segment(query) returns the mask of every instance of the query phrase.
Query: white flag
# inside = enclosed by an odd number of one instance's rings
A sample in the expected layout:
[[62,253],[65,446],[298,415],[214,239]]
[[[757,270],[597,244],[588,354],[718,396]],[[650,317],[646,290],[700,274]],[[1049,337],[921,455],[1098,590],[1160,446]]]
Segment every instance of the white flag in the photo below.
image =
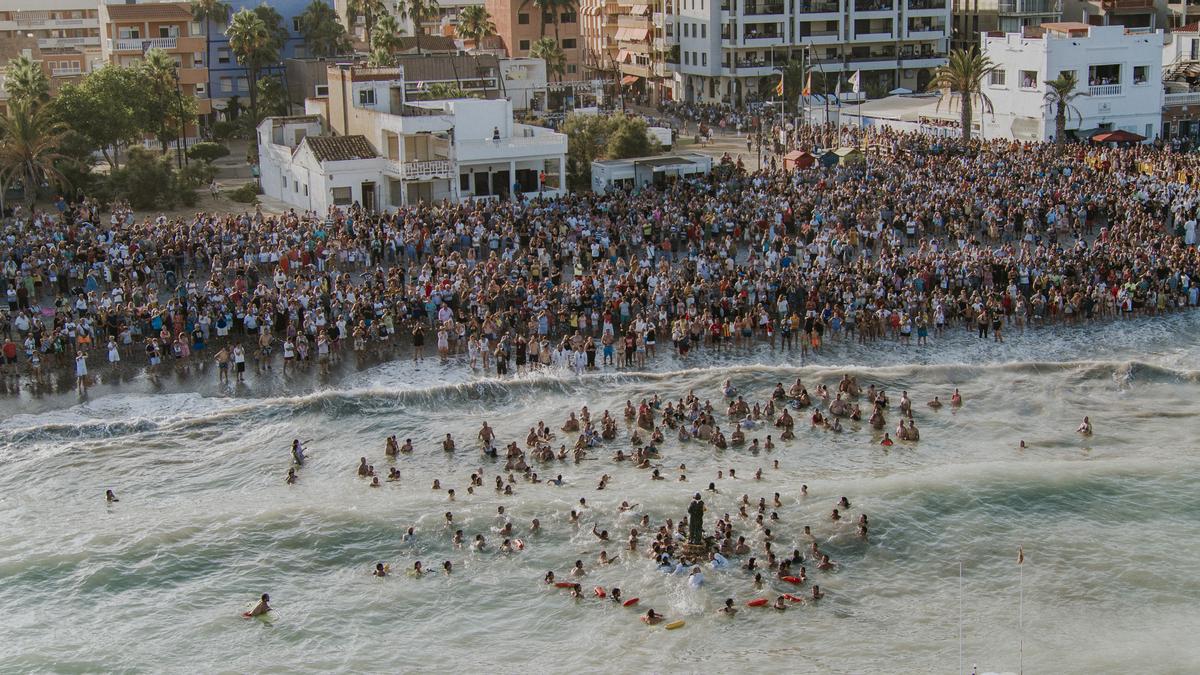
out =
[[856,71],[852,77],[848,78],[848,83],[852,86],[852,90],[855,94],[860,92],[860,87],[861,71]]

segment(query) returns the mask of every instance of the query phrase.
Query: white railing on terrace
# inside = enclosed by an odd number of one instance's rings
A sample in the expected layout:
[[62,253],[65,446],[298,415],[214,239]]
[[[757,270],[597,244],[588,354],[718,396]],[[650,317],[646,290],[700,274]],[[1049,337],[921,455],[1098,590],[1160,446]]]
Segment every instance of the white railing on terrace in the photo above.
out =
[[51,68],[51,76],[58,77],[77,76],[82,74],[82,68],[77,66],[78,67],[58,68]]
[[87,46],[99,46],[101,39],[97,36],[89,36],[85,37],[75,37],[41,38],[37,40],[39,49]]
[[1089,86],[1089,95],[1093,97],[1121,96],[1122,85],[1118,84],[1110,84],[1108,85],[1099,85]]
[[1183,105],[1200,104],[1200,92],[1183,92],[1179,93],[1167,93],[1164,97],[1164,105]]
[[157,49],[168,50],[175,49],[177,45],[177,38],[173,37],[165,38],[138,38],[109,40],[110,48],[116,51],[145,51],[151,49]]
[[418,180],[436,178],[451,175],[456,172],[453,163],[448,160],[420,160],[422,161],[391,162],[391,165],[403,180]]

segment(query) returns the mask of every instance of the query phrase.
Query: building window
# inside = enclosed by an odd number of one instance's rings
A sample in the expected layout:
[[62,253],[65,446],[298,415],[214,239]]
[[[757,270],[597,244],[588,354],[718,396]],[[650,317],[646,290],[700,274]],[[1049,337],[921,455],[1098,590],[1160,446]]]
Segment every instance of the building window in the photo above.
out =
[[168,26],[159,26],[159,38],[176,38],[179,34],[179,27],[175,25]]
[[703,67],[707,67],[707,53],[702,51],[701,56],[701,66]]
[[700,24],[701,34],[701,39],[706,39],[707,37],[707,24]]
[[229,48],[225,47],[219,47],[217,50],[217,60],[219,64],[226,64],[230,63],[231,56],[231,52]]
[[118,39],[126,40],[129,39],[140,39],[140,30],[135,27],[118,27]]
[[575,12],[565,12],[560,14],[560,23],[570,23],[572,24],[577,22],[577,16]]
[[530,49],[530,40],[527,39],[519,41],[518,46],[519,50],[526,51]]
[[231,93],[234,91],[234,87],[233,78],[229,77],[221,77],[219,81],[220,83],[220,91],[223,93]]
[[351,187],[336,187],[331,190],[334,205],[343,206],[347,206],[351,204],[353,199]]
[[198,97],[203,94],[207,94],[207,88],[205,83],[197,83],[195,86],[195,92]]
[[566,74],[576,74],[578,70],[576,64],[566,64]]
[[1121,64],[1089,65],[1089,86],[1096,86],[1121,84],[1120,74]]
[[1006,88],[1006,71],[1001,69],[995,69],[990,72],[990,79],[989,83],[991,87]]
[[314,86],[314,93],[315,97],[328,97],[328,84],[319,84]]
[[298,34],[302,32],[301,31],[300,18],[295,16],[292,20],[292,28],[293,32]]
[[375,91],[372,89],[363,89],[359,91],[359,105],[374,105],[376,101],[375,96]]
[[572,38],[567,38],[562,40],[562,49],[572,49],[576,48],[576,39]]
[[303,186],[303,194],[306,198],[309,195],[307,183]]
[[202,28],[200,22],[191,22],[189,30],[189,35],[202,35]]
[[1145,65],[1140,66],[1134,66],[1133,73],[1133,83],[1136,85],[1140,85],[1147,84],[1149,77],[1149,66]]
[[236,80],[236,86],[239,91],[249,91],[248,77],[240,76]]
[[530,22],[530,18],[528,13],[519,13],[517,18],[519,25],[528,25]]
[[1190,42],[1190,59],[1195,60],[1200,59],[1200,39],[1192,39]]
[[285,175],[283,176],[282,177],[282,186],[285,190],[288,186],[288,180],[286,175]]
[[1023,89],[1036,89],[1038,85],[1037,82],[1037,71],[1033,70],[1022,70],[1020,73],[1020,87]]

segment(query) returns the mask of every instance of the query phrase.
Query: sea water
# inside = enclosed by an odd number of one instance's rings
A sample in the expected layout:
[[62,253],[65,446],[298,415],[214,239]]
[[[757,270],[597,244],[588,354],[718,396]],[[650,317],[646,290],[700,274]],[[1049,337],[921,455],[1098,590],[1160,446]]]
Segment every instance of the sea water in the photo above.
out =
[[[956,332],[927,346],[833,344],[816,358],[772,350],[659,358],[652,372],[585,375],[549,371],[502,381],[474,375],[462,364],[394,362],[356,374],[340,387],[296,397],[249,399],[132,393],[107,396],[52,412],[29,416],[13,401],[0,406],[0,672],[480,671],[949,672],[966,669],[1067,673],[1194,672],[1200,669],[1200,511],[1197,407],[1200,315],[1188,314],[1099,326],[1032,330],[999,345]],[[765,401],[777,382],[834,385],[846,372],[889,392],[888,431],[894,429],[901,390],[912,395],[921,441],[884,448],[868,425],[851,423],[841,435],[808,428],[807,413],[796,413],[797,439],[780,443],[775,428],[749,431],[748,438],[776,435],[773,453],[678,442],[670,431],[662,449],[662,482],[610,455],[631,448],[621,408],[654,395],[675,400],[691,392],[714,401],[719,422],[730,431],[719,386],[728,378],[750,401]],[[642,512],[655,524],[682,517],[693,493],[704,489],[707,529],[725,512],[762,557],[762,531],[736,515],[739,499],[782,496],[774,550],[808,549],[804,524],[839,567],[830,573],[807,569],[827,598],[782,612],[744,607],[747,600],[797,590],[777,581],[758,592],[745,571],[708,571],[700,589],[655,571],[651,560],[626,550],[624,540]],[[511,497],[492,489],[504,463],[484,458],[473,439],[485,419],[503,442],[519,440],[541,419],[554,428],[583,405],[618,416],[621,433],[582,461],[533,466],[543,479],[562,474],[564,487],[518,481]],[[584,588],[618,586],[640,606],[630,610],[591,598],[579,602],[540,581],[548,569],[563,577],[577,558],[585,562]],[[495,553],[502,504],[527,548],[507,556]],[[284,485],[292,438],[311,439],[298,486]],[[354,471],[362,455],[382,474],[399,467],[402,479],[373,490]],[[483,553],[452,547],[445,511],[469,539],[484,533],[490,548]],[[239,612],[265,591],[276,609],[273,623],[243,620]],[[649,607],[687,626],[671,632],[639,622],[637,614]],[[384,455],[384,438],[412,439],[417,451],[390,462]],[[957,386],[966,405],[933,411],[923,403],[937,394],[946,403]],[[856,538],[853,523],[862,512],[871,518],[870,542]],[[841,495],[853,503],[841,524],[828,517]],[[733,619],[715,613],[726,597],[743,607]],[[468,475],[482,467],[485,486],[467,495]],[[402,574],[417,559],[433,572],[420,579]],[[449,431],[460,444],[456,453],[444,454],[438,441]],[[1073,433],[1085,414],[1097,431],[1090,439]],[[457,491],[457,502],[430,488],[434,479]],[[567,517],[582,496],[588,504],[576,526]],[[375,562],[390,563],[393,576],[372,578]],[[602,548],[620,560],[603,568],[595,562]],[[613,535],[604,545],[590,533],[593,523]],[[105,505],[104,489],[113,488],[122,501]],[[455,565],[449,577],[436,572],[444,559]],[[606,491],[594,489],[604,472],[612,476]],[[618,515],[622,499],[638,506]],[[528,534],[533,517],[545,531]]]

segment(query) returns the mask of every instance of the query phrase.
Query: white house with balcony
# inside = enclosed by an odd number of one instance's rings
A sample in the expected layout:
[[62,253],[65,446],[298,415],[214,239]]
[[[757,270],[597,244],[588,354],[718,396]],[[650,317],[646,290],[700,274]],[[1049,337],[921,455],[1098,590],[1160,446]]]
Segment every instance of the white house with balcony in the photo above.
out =
[[[505,198],[516,193],[558,196],[565,191],[567,136],[544,128],[513,122],[512,101],[473,99],[428,100],[420,87],[404,80],[403,68],[371,68],[339,63],[328,68],[329,96],[323,109],[327,117],[269,118],[259,126],[260,168],[263,192],[299,207],[311,208],[358,203],[371,210],[385,210],[425,201]],[[324,133],[326,138],[362,140],[337,145],[314,140],[313,136]],[[316,185],[323,192],[319,198],[311,196]]]
[[1163,97],[1162,77],[1163,35],[1161,30],[1127,28],[1120,26],[1092,26],[1081,23],[1067,22],[1046,24],[999,36],[985,33],[981,37],[981,51],[997,66],[983,84],[983,91],[991,101],[993,112],[977,112],[977,129],[984,138],[1010,138],[1018,140],[1050,140],[1055,134],[1055,111],[1045,105],[1046,81],[1056,79],[1062,72],[1074,72],[1083,96],[1076,98],[1066,126],[1073,136],[1084,136],[1099,130],[1121,130],[1133,132],[1153,141],[1161,132]]

